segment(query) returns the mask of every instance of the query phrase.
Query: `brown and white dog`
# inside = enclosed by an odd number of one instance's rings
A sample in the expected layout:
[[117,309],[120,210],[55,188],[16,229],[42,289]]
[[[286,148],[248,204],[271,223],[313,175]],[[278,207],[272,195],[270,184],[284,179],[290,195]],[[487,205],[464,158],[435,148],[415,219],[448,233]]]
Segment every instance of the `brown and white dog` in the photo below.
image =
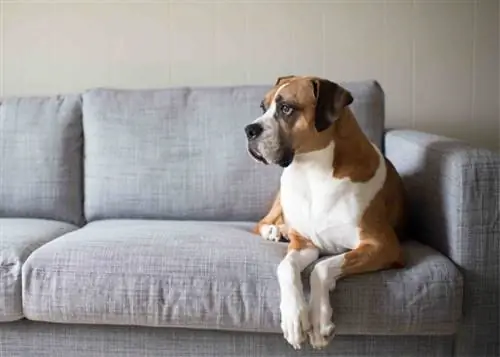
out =
[[[345,276],[404,266],[403,256],[396,231],[403,222],[404,194],[401,179],[393,166],[363,133],[349,107],[353,100],[351,93],[334,82],[316,77],[288,76],[279,78],[261,103],[263,114],[245,128],[249,153],[258,161],[283,167],[279,191],[270,211],[256,226],[255,231],[265,239],[278,241],[283,235],[289,241],[287,254],[277,268],[281,297],[280,310],[282,331],[289,344],[298,349],[307,337],[314,348],[322,348],[328,344],[335,331],[330,303],[330,291],[335,288],[337,280]],[[308,265],[317,260],[320,254],[331,256],[315,264],[310,277],[311,293],[308,305],[305,301],[300,274]]]

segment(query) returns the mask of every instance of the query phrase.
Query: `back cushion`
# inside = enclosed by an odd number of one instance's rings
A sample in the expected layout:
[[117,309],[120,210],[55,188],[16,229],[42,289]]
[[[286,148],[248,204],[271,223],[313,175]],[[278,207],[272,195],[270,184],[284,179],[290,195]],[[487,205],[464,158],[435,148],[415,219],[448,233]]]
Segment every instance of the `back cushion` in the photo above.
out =
[[83,223],[82,160],[82,148],[81,97],[76,95],[67,96],[12,98],[3,99],[0,105],[0,217],[19,217],[42,218],[63,221],[79,225]]
[[[121,218],[219,220],[256,220],[266,213],[278,189],[281,168],[271,165],[266,166],[257,163],[247,154],[244,127],[262,113],[258,106],[269,86],[240,86],[236,87],[177,88],[158,90],[124,90],[98,89],[87,92],[83,97],[83,118],[85,137],[85,213],[87,220]],[[372,140],[381,145],[383,129],[383,95],[381,90],[374,82],[346,83],[355,98],[352,109],[362,116],[358,119]]]

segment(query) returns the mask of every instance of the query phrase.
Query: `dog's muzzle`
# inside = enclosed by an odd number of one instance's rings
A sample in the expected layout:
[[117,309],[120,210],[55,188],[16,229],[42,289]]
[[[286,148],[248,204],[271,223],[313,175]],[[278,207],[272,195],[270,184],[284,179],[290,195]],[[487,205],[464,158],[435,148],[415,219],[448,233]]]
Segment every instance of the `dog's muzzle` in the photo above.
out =
[[265,128],[262,123],[251,123],[244,128],[248,143],[248,150],[251,156],[256,160],[267,165],[270,163],[276,164],[284,168],[290,165],[294,157],[294,152],[288,147],[281,144],[281,140],[279,138],[279,134],[275,134],[271,136],[266,135],[269,131],[264,133]]
[[248,150],[252,157],[254,157],[256,160],[265,164],[268,164],[267,160],[259,153],[256,147],[256,141],[264,130],[261,124],[257,123],[253,123],[245,126],[245,133],[247,138],[248,144]]

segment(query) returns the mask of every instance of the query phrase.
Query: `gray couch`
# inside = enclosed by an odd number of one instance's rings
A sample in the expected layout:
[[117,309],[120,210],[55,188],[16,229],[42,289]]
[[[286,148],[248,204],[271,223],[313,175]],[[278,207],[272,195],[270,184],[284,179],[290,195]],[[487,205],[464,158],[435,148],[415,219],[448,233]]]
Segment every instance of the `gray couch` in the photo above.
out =
[[259,104],[268,86],[249,86],[139,90],[92,89],[80,95],[2,99],[0,107],[0,357],[8,356],[122,356],[331,356],[430,357],[434,356],[481,357],[499,356],[499,155],[451,139],[410,130],[384,130],[384,93],[376,81],[343,83],[354,95],[353,110],[366,134],[383,150],[403,177],[409,194],[412,224],[404,243],[408,267],[352,277],[340,281],[332,297],[338,335],[326,350],[314,351],[307,344],[297,353],[282,338],[279,323],[279,291],[275,272],[287,246],[283,243],[266,242],[249,232],[252,226],[268,209],[278,184],[280,168],[256,164],[247,154],[243,127],[260,113]]

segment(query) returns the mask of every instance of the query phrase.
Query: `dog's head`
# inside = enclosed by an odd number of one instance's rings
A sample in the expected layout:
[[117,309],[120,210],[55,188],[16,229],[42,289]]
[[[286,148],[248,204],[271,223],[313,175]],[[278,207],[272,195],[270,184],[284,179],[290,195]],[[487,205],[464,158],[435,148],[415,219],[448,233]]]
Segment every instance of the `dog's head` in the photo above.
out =
[[313,77],[286,76],[278,78],[272,89],[267,92],[261,103],[262,115],[244,128],[247,137],[249,153],[257,160],[266,164],[271,163],[286,167],[292,162],[296,153],[304,153],[316,149],[321,138],[340,116],[344,108],[353,102],[353,98],[350,92],[336,83],[321,78]]

